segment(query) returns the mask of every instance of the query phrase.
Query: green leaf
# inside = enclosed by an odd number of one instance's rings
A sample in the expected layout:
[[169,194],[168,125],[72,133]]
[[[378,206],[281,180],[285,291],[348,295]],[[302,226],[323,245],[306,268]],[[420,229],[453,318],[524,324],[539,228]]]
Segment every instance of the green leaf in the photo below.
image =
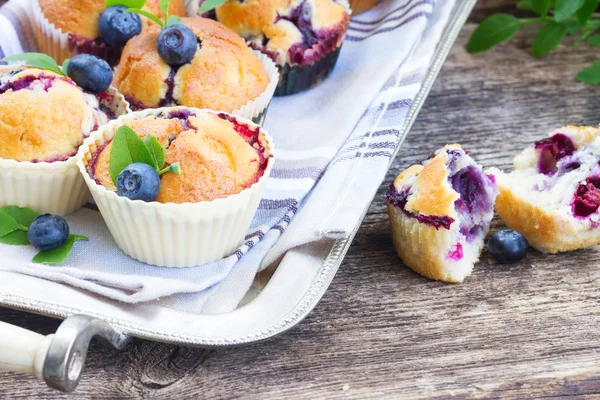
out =
[[550,4],[550,0],[522,0],[517,4],[517,8],[529,10],[533,11],[539,15],[543,16],[547,15]]
[[546,54],[558,46],[558,45],[564,38],[566,34],[566,27],[561,24],[550,22],[539,29],[534,38],[532,46],[532,55],[535,57],[540,57]]
[[165,173],[170,172],[174,173],[175,174],[180,174],[181,172],[180,162],[176,162],[172,164],[171,164],[165,168],[160,171],[159,172],[159,176]]
[[0,213],[5,213],[15,219],[18,224],[28,227],[40,214],[30,208],[23,208],[15,206],[7,206],[9,207],[0,208]]
[[165,152],[163,147],[153,135],[148,134],[143,140],[155,162],[156,167],[156,171],[159,172],[162,168],[165,162]]
[[587,43],[588,43],[594,46],[600,46],[600,34],[599,34],[592,36],[587,39]]
[[76,241],[88,241],[89,239],[90,238],[81,235],[77,235],[71,234],[68,236],[72,238]]
[[174,25],[184,25],[184,24],[181,18],[177,16],[170,16],[167,21],[167,22],[166,26],[168,27]]
[[473,53],[481,52],[487,50],[495,45],[511,38],[519,31],[520,23],[518,19],[511,15],[500,13],[491,16],[485,19],[474,31],[466,47],[468,52]]
[[131,8],[136,8],[140,9],[145,5],[146,1],[147,0],[107,0],[106,3],[106,8],[114,6],[119,5],[125,6]]
[[565,26],[567,35],[572,36],[578,33],[581,29],[581,27],[577,22],[568,20],[570,21],[565,21],[561,23]]
[[65,75],[59,67],[53,58],[45,54],[39,53],[23,53],[6,57],[4,57],[1,61],[18,61],[25,62],[27,66],[36,67],[42,69],[49,70],[61,75]]
[[199,11],[200,13],[204,13],[211,10],[216,8],[219,7],[224,4],[227,0],[204,0],[204,1],[201,6]]
[[600,84],[600,61],[597,61],[590,66],[585,68],[578,73],[575,78],[577,81],[585,83],[597,85]]
[[159,5],[161,10],[164,14],[166,16],[168,15],[168,11],[170,3],[171,0],[160,0],[160,5]]
[[69,58],[68,58],[64,60],[62,65],[61,68],[62,72],[64,75],[68,75],[67,70],[68,72],[68,67],[70,60]]
[[599,4],[600,0],[584,0],[583,4],[579,10],[577,10],[577,17],[580,24],[584,25],[592,16]]
[[115,184],[118,176],[122,170],[132,163],[140,162],[145,163],[157,169],[154,159],[146,146],[142,140],[132,129],[126,126],[120,126],[116,132],[112,142],[112,147],[109,164],[109,174]]
[[574,13],[581,8],[586,0],[556,0],[554,10],[554,14],[556,21],[562,21],[574,14]]
[[164,29],[164,22],[160,20],[160,19],[150,12],[137,8],[129,8],[124,11],[126,12],[131,12],[136,13],[150,19],[155,22]]
[[16,219],[6,213],[2,212],[0,215],[0,238],[8,234],[17,230],[21,230],[21,226],[16,220]]
[[35,263],[48,264],[59,264],[65,261],[70,253],[76,240],[70,235],[66,242],[60,247],[55,249],[45,251],[41,251],[31,260]]
[[30,243],[28,237],[27,232],[22,230],[17,230],[0,238],[0,243],[11,245],[29,245]]

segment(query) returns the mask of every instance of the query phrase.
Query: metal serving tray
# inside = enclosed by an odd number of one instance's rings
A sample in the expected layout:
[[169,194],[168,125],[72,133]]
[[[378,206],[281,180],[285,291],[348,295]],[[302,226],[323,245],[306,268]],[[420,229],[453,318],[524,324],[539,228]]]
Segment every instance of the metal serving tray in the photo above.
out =
[[[312,247],[289,251],[276,268],[259,274],[251,291],[237,309],[229,313],[217,315],[189,315],[189,326],[186,332],[177,332],[169,329],[168,322],[171,318],[181,318],[184,313],[166,308],[154,311],[151,319],[144,319],[124,306],[115,303],[110,314],[99,314],[92,311],[95,301],[106,304],[105,300],[95,299],[76,289],[66,286],[61,287],[61,292],[70,291],[69,295],[82,300],[71,302],[72,307],[60,303],[60,294],[50,289],[47,294],[38,292],[37,297],[47,299],[43,301],[32,299],[25,291],[15,290],[10,284],[10,279],[2,279],[10,273],[0,271],[0,305],[29,312],[60,318],[65,318],[75,315],[85,315],[86,317],[68,318],[57,333],[55,341],[49,348],[43,369],[26,371],[43,376],[49,385],[64,391],[73,390],[77,383],[79,372],[75,365],[83,365],[87,344],[93,335],[97,334],[120,348],[129,336],[162,342],[202,347],[217,347],[239,345],[264,340],[282,333],[298,324],[319,302],[335,275],[366,213],[366,208],[351,234],[340,240],[325,240],[307,245]],[[400,140],[394,152],[394,158],[416,118],[456,38],[477,0],[458,0],[436,50],[432,64],[410,110],[405,124],[399,128]],[[19,279],[36,279],[27,276],[19,275]],[[321,258],[315,259],[314,254],[322,254]]]

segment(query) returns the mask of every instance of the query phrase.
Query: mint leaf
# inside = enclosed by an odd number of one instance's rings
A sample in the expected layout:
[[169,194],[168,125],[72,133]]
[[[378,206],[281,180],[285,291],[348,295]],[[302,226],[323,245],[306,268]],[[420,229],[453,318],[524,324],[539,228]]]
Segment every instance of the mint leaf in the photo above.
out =
[[580,24],[584,25],[592,16],[599,4],[599,0],[584,0],[583,4],[579,10],[577,10],[577,17]]
[[211,10],[216,8],[219,7],[224,4],[227,0],[205,0],[202,4],[199,11],[200,13],[204,13]]
[[600,61],[596,61],[590,66],[585,68],[578,73],[575,78],[577,81],[585,83],[597,85],[600,84]]
[[160,171],[159,172],[159,176],[167,172],[171,172],[175,174],[180,174],[181,172],[180,162],[176,162],[172,164],[171,164],[165,168]]
[[0,238],[8,234],[17,230],[21,230],[21,225],[11,216],[4,212],[0,212]]
[[25,62],[27,66],[36,67],[42,69],[49,70],[61,75],[65,75],[56,63],[54,59],[49,56],[45,54],[39,53],[24,53],[5,57],[0,61],[20,61]]
[[522,0],[517,4],[517,8],[529,10],[533,11],[539,15],[543,16],[547,15],[550,4],[550,0]]
[[112,142],[112,146],[109,163],[109,172],[112,180],[116,184],[117,178],[121,171],[129,165],[133,163],[140,162],[145,163],[158,170],[155,161],[147,147],[142,140],[132,129],[127,126],[120,126],[116,132]]
[[481,52],[487,50],[495,45],[511,38],[520,30],[520,21],[512,15],[500,13],[491,16],[485,19],[474,31],[466,47],[468,52],[473,53]]
[[555,48],[564,38],[566,34],[566,26],[552,22],[541,27],[536,34],[532,46],[532,55],[535,57],[540,57],[546,54]]
[[588,43],[594,46],[600,46],[600,34],[599,34],[592,36],[587,39],[587,43]]
[[81,235],[77,235],[71,234],[68,236],[71,237],[76,241],[88,241],[89,239],[90,238]]
[[70,59],[68,58],[64,60],[63,63],[61,67],[62,72],[66,77],[68,74],[67,72]]
[[159,6],[162,12],[163,12],[166,18],[168,15],[168,10],[170,3],[171,0],[160,0],[160,2]]
[[45,251],[41,251],[31,260],[35,263],[48,264],[59,264],[65,261],[70,253],[76,240],[70,235],[66,242],[60,247],[55,249]]
[[567,35],[572,36],[578,33],[581,29],[581,27],[577,22],[573,21],[565,21],[561,23],[565,26]]
[[131,8],[136,8],[140,9],[145,5],[146,1],[147,0],[106,0],[106,8],[114,6],[119,5],[125,6]]
[[163,147],[153,135],[147,134],[143,141],[149,151],[155,162],[156,167],[156,171],[159,172],[162,168],[165,162],[165,152]]
[[174,25],[184,25],[184,24],[181,18],[177,16],[170,16],[167,21],[167,22],[166,26],[168,27]]
[[27,232],[22,230],[17,230],[4,236],[0,237],[0,243],[11,245],[29,245],[30,243],[28,237]]
[[581,8],[586,0],[556,0],[555,3],[554,14],[556,21],[562,21],[574,14],[578,10]]
[[28,227],[40,214],[30,208],[23,208],[15,206],[7,206],[9,207],[0,208],[0,213],[5,213],[15,219],[17,223],[23,226]]
[[124,11],[126,12],[131,12],[136,13],[150,19],[156,23],[163,28],[165,27],[163,21],[160,20],[160,19],[150,12],[137,8],[129,8]]

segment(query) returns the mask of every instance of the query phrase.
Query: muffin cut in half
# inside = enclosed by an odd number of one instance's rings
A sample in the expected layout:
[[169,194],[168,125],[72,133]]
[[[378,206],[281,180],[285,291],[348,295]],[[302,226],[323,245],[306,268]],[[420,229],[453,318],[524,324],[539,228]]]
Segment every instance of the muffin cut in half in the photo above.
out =
[[554,253],[578,249],[600,244],[600,182],[600,141],[597,128],[568,126],[554,131],[546,138],[538,141],[515,157],[514,162],[514,171],[507,174],[494,169],[500,192],[496,204],[496,211],[509,228],[520,231],[526,238],[529,244],[541,252]]
[[485,174],[480,166],[458,145],[449,145],[433,153],[433,157],[421,164],[412,166],[398,175],[386,195],[393,242],[397,252],[405,264],[418,273],[428,278],[448,282],[461,282],[471,274],[474,264],[479,258],[493,213],[494,202],[498,192],[493,176]]

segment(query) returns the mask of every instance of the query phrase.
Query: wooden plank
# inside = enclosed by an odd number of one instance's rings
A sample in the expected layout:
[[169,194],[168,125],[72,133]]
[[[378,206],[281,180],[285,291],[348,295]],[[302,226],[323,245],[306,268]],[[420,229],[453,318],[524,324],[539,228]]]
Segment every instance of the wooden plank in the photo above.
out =
[[[531,251],[523,262],[510,266],[495,265],[485,254],[472,277],[460,286],[428,281],[402,266],[391,246],[383,194],[397,172],[449,142],[461,142],[485,166],[509,167],[512,155],[550,129],[568,123],[598,124],[598,89],[571,81],[576,71],[597,58],[596,48],[561,46],[556,53],[537,61],[527,54],[532,32],[523,32],[513,41],[483,55],[471,56],[462,49],[475,25],[469,23],[460,36],[418,120],[373,203],[343,266],[323,299],[312,314],[295,329],[270,341],[237,349],[215,350],[190,349],[137,340],[122,353],[92,345],[85,374],[77,392],[70,399],[95,397],[222,398],[449,398],[518,398],[588,396],[600,393],[600,338],[597,332],[600,315],[600,250],[592,249],[551,256]],[[33,379],[0,372],[0,394],[2,398],[62,397]],[[44,333],[55,331],[58,321],[10,310],[0,310],[0,319]],[[477,21],[492,10],[504,9],[505,1],[482,2],[473,17]],[[503,226],[496,219],[494,229]]]

